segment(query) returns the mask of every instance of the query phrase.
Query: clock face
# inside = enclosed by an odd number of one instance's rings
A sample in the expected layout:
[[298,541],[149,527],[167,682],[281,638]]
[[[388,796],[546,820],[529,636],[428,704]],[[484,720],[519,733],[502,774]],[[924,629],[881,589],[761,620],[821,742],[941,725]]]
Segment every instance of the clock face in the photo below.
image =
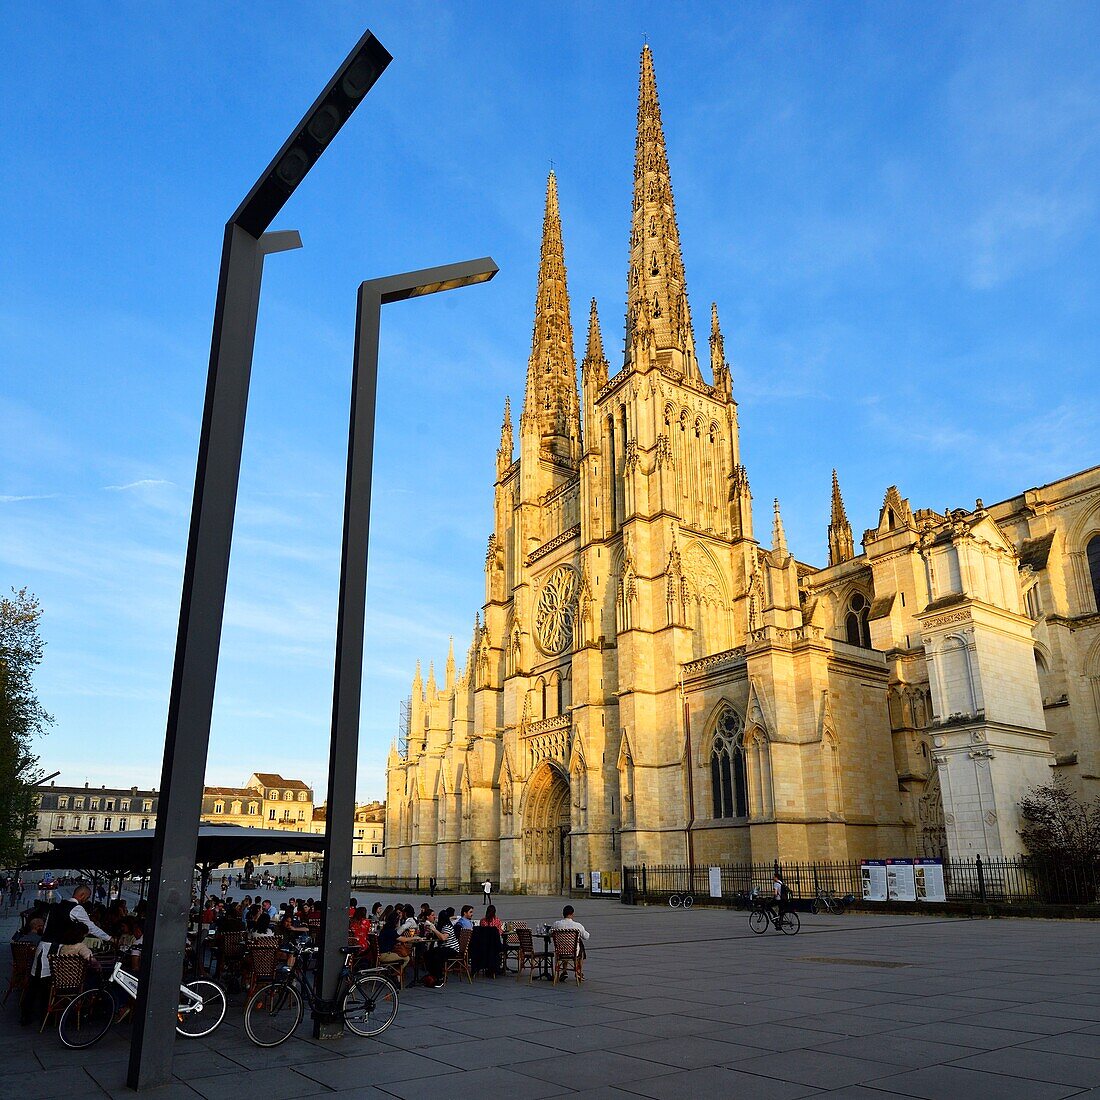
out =
[[554,570],[547,578],[540,594],[536,612],[536,639],[541,650],[548,655],[559,655],[571,646],[573,639],[573,627],[576,611],[578,584],[577,574],[572,567],[563,565]]

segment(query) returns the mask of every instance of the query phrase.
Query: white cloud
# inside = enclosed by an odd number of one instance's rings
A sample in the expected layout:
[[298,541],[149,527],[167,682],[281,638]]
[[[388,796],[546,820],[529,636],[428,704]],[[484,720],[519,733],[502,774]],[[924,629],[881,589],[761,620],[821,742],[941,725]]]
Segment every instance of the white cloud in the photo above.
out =
[[135,490],[154,488],[164,486],[171,486],[175,483],[164,479],[141,479],[122,485],[109,485],[104,487],[105,491],[124,492]]

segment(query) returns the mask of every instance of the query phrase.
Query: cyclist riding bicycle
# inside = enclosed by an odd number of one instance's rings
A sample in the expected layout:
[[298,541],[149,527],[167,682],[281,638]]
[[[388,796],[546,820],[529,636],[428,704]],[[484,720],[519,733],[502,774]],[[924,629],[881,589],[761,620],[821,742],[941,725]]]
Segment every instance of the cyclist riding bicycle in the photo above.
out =
[[780,927],[782,915],[787,911],[791,895],[788,888],[777,871],[773,876],[772,895],[764,903],[765,909],[776,928]]

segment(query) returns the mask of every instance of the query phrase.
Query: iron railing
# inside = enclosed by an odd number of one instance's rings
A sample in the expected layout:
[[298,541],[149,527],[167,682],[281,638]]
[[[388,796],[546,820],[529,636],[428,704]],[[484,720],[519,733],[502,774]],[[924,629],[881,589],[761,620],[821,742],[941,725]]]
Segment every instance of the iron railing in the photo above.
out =
[[[823,891],[862,898],[861,861],[833,861],[817,862],[777,861],[773,863],[718,863],[722,896],[711,897],[711,867],[649,864],[624,867],[621,898],[624,904],[666,902],[673,894],[692,894],[697,903],[734,904],[753,891],[771,892],[774,873],[777,869],[796,900],[811,900]],[[1094,905],[1100,903],[1100,859],[1063,860],[1022,857],[1007,859],[983,859],[979,856],[972,860],[943,860],[944,891],[948,902],[979,902],[1045,905]]]

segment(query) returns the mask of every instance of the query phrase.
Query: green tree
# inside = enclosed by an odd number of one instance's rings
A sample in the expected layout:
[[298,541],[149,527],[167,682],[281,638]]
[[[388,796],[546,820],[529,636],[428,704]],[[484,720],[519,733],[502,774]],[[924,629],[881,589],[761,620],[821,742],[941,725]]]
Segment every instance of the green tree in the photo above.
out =
[[39,630],[42,610],[38,599],[23,588],[0,600],[0,865],[14,865],[22,859],[21,842],[34,811],[32,793],[39,774],[32,739],[45,733],[54,720],[39,701],[34,684],[34,673],[43,658],[45,645]]
[[1096,901],[1098,879],[1100,875],[1100,796],[1087,803],[1073,794],[1059,775],[1050,784],[1030,789],[1020,803],[1022,825],[1019,832],[1032,858],[1033,873],[1046,901],[1086,904]]

